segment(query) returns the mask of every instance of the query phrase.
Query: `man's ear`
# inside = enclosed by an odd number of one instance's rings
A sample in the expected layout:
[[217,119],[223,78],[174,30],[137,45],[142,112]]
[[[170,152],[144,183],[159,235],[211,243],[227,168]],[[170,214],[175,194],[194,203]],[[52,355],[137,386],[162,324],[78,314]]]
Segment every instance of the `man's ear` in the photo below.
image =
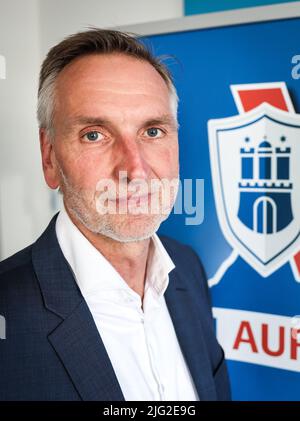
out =
[[40,146],[41,153],[42,159],[42,164],[44,175],[45,180],[48,186],[52,189],[56,189],[59,185],[59,175],[56,160],[54,148],[48,133],[47,133],[46,129],[41,128],[39,132]]

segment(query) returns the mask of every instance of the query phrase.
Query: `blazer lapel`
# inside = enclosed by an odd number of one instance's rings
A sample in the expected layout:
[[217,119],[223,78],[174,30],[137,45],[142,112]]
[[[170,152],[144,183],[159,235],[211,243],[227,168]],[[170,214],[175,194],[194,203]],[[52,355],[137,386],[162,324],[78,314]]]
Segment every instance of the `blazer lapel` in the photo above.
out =
[[40,284],[46,308],[59,316],[61,321],[58,325],[48,336],[49,340],[63,364],[82,400],[117,401],[125,400],[108,355],[88,307],[76,283],[71,270],[60,249],[55,232],[56,215],[46,230],[33,246],[32,257],[33,265]]
[[201,323],[201,315],[199,310],[193,303],[192,291],[185,287],[185,282],[180,277],[176,267],[169,275],[169,284],[165,294],[166,303],[176,332],[179,343],[192,377],[200,400],[217,400],[215,387],[211,369],[211,365],[203,333],[203,329]]
[[110,361],[91,315],[84,300],[83,299],[70,316],[49,335],[49,340],[58,354],[83,400],[94,400],[116,401],[125,400],[114,372]]

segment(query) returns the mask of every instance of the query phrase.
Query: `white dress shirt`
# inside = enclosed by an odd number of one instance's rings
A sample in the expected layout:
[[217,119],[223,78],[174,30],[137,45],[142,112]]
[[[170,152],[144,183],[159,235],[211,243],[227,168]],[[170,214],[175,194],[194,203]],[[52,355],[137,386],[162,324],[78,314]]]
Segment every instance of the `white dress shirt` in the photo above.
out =
[[77,283],[92,315],[109,357],[124,396],[125,400],[136,400],[155,401],[168,400],[172,401],[183,400],[195,401],[199,399],[192,379],[179,345],[163,294],[168,286],[169,278],[168,274],[175,266],[156,234],[151,239],[143,302],[138,294],[132,290],[121,276],[109,262],[86,238],[72,222],[65,209],[61,209],[56,222],[56,232],[59,244],[65,257],[72,269]]

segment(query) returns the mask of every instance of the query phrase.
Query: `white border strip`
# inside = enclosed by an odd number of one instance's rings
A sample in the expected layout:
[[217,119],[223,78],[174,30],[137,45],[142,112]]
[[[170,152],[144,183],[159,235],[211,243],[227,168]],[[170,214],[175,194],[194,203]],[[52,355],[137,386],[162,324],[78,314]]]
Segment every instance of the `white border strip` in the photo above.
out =
[[276,20],[300,17],[300,1],[295,2],[247,8],[243,8],[234,10],[187,16],[182,18],[171,19],[132,25],[119,26],[114,29],[131,32],[141,35],[152,35],[186,31],[234,25]]
[[217,270],[214,276],[208,280],[208,285],[210,288],[218,284],[222,278],[229,267],[233,265],[239,255],[237,251],[233,250],[229,256],[223,261]]

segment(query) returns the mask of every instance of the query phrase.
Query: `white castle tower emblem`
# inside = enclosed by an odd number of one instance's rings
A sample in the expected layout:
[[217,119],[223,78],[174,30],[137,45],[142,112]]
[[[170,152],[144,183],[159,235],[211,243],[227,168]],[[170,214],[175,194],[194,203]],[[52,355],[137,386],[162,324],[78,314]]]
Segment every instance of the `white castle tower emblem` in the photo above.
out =
[[[293,219],[293,215],[291,203],[291,194],[293,186],[290,180],[290,161],[291,147],[272,147],[272,144],[265,135],[257,148],[251,146],[251,137],[244,138],[245,143],[244,147],[240,148],[241,162],[241,179],[238,185],[240,193],[240,202],[238,212],[239,219],[249,228],[256,233],[265,234],[273,234],[282,230],[288,226]],[[286,136],[282,135],[279,140],[285,145],[287,140]]]

